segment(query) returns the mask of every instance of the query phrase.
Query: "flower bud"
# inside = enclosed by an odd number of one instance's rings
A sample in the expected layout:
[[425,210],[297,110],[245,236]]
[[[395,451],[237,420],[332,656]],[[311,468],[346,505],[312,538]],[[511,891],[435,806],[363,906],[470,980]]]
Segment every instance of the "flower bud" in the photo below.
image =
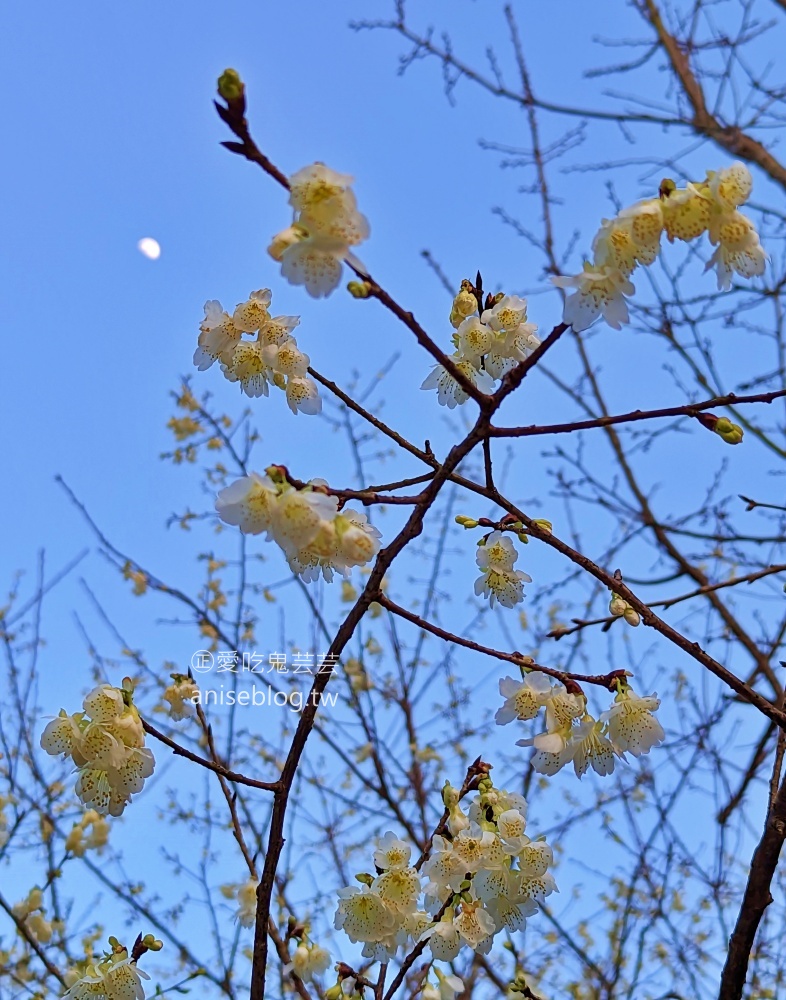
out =
[[641,619],[639,613],[632,607],[628,605],[623,613],[624,620],[630,625],[634,627],[639,626]]
[[450,320],[451,324],[454,328],[458,328],[463,320],[478,310],[478,302],[473,292],[471,284],[467,281],[463,281],[459,292],[454,299],[450,315]]
[[459,800],[459,791],[446,780],[442,790],[442,797],[443,803],[447,809],[451,809],[457,805]]
[[347,285],[347,290],[354,298],[361,299],[365,299],[369,297],[371,288],[370,284],[366,281],[358,281],[352,280]]
[[228,104],[241,100],[244,95],[244,85],[239,75],[235,69],[227,68],[218,79],[217,84],[218,93]]
[[743,430],[739,425],[732,423],[727,417],[718,417],[714,414],[710,413],[700,413],[695,416],[703,426],[717,434],[727,443],[733,445],[741,443],[743,436]]
[[726,443],[733,445],[741,443],[743,436],[743,429],[738,425],[733,423],[726,418],[719,418],[716,423],[713,431],[720,436]]
[[457,515],[455,518],[455,522],[467,529],[476,528],[479,524],[478,520],[462,515]]
[[544,532],[548,534],[552,534],[553,526],[552,522],[546,519],[534,519],[533,524],[539,528]]
[[628,606],[627,602],[617,594],[613,594],[609,604],[609,610],[610,614],[616,617],[623,616]]
[[354,876],[356,881],[362,884],[367,884],[365,885],[371,886],[374,881],[374,877],[367,873],[359,873]]
[[457,803],[449,808],[449,818],[447,824],[451,834],[454,836],[471,825],[468,817],[462,810],[459,804]]

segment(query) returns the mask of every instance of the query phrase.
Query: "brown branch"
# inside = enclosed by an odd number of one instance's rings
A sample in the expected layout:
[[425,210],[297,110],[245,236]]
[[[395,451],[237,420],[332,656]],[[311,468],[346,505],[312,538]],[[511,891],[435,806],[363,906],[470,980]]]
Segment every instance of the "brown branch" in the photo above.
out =
[[639,0],[636,5],[642,15],[654,29],[660,43],[668,58],[674,73],[692,109],[693,116],[689,124],[699,133],[705,135],[726,151],[742,159],[756,164],[777,183],[786,189],[786,168],[759,142],[734,125],[724,126],[708,109],[701,83],[691,67],[684,45],[665,28],[660,9],[654,0]]
[[[486,411],[490,406],[489,397],[478,389],[449,356],[441,350],[415,318],[412,312],[406,310],[367,272],[346,261],[347,266],[367,284],[367,297],[375,298],[403,323],[415,336],[418,342],[458,383],[469,396]],[[290,183],[281,170],[261,152],[250,134],[247,121],[243,113],[245,106],[244,100],[241,105],[229,104],[225,107],[214,101],[219,115],[241,142],[237,143],[222,143],[226,148],[254,163],[286,189],[290,191]]]
[[[717,821],[720,826],[724,826],[728,821],[732,813],[741,803],[748,788],[757,775],[760,768],[768,756],[768,745],[776,727],[771,722],[766,728],[755,749],[750,762],[737,789],[717,815]],[[785,730],[781,729],[779,733],[779,738],[784,734]]]
[[749,874],[738,917],[730,939],[727,957],[722,973],[718,1000],[740,1000],[744,989],[750,957],[757,930],[767,907],[772,901],[771,886],[786,833],[786,782],[783,782],[771,809],[768,813],[763,834],[753,855]]
[[315,676],[281,773],[280,786],[275,793],[263,874],[257,890],[257,910],[251,979],[251,1000],[263,1000],[265,993],[265,978],[268,948],[267,924],[277,867],[284,844],[283,831],[289,794],[302,755],[314,723],[320,696],[325,689],[333,673],[333,666],[351,638],[357,626],[380,590],[384,576],[397,555],[422,532],[425,515],[453,471],[484,437],[489,419],[482,411],[475,424],[463,441],[453,447],[425,490],[422,499],[413,510],[404,526],[387,547],[380,551],[363,590],[333,639],[323,665]]
[[635,410],[623,414],[604,416],[586,420],[543,425],[535,425],[516,427],[490,427],[490,435],[496,437],[524,437],[566,433],[630,422],[652,419],[682,416],[694,417],[697,413],[716,407],[732,404],[759,403],[770,403],[780,398],[786,397],[786,388],[765,393],[743,396],[732,393],[696,403],[650,410]]
[[419,628],[443,640],[518,666],[541,673],[563,682],[567,680],[596,685],[609,689],[615,679],[623,675],[625,671],[615,670],[602,675],[589,675],[579,674],[548,667],[534,662],[532,658],[517,652],[509,653],[486,646],[446,630],[391,601],[381,590],[375,598],[376,602],[391,613],[408,621]]
[[266,791],[278,792],[281,782],[266,782],[248,777],[232,770],[220,763],[203,758],[177,743],[143,719],[142,724],[146,732],[170,748],[176,756],[181,756],[217,774],[228,781]]
[[[328,495],[337,497],[342,503],[351,500],[357,500],[368,506],[374,504],[405,505],[413,506],[420,501],[420,494],[413,496],[405,496],[391,495],[369,488],[359,489],[343,488],[339,489],[326,486],[315,486],[315,490],[321,491]],[[300,490],[307,488],[310,484],[292,476],[286,466],[279,465],[275,466],[281,473],[289,484]],[[434,477],[430,475],[426,477],[418,477],[418,481],[429,481]]]
[[398,445],[404,450],[414,455],[427,464],[435,468],[439,464],[429,446],[424,450],[413,444],[363,407],[336,384],[310,367],[308,371],[315,380],[328,389],[349,408]]
[[525,108],[530,105],[545,111],[567,116],[617,123],[621,120],[632,122],[665,126],[681,126],[686,123],[681,119],[644,113],[623,113],[564,105],[541,99],[531,94],[522,94],[488,78],[457,58],[446,48],[440,48],[428,37],[416,34],[401,20],[396,21],[354,22],[349,25],[355,29],[368,28],[381,28],[395,31],[415,45],[416,50],[433,56],[491,94],[511,101]]
[[706,668],[725,683],[745,701],[751,704],[780,727],[786,727],[786,714],[735,675],[702,648],[698,642],[692,642],[662,619],[624,583],[621,576],[606,570],[553,534],[544,530],[523,512],[499,494],[474,484],[474,491],[492,500],[522,522],[532,536],[558,551],[624,599],[639,613],[644,624],[654,629]]
[[48,974],[59,982],[65,989],[68,985],[63,975],[48,958],[36,939],[23,920],[18,917],[5,899],[0,894],[0,907],[10,918],[15,925],[19,934],[43,964]]

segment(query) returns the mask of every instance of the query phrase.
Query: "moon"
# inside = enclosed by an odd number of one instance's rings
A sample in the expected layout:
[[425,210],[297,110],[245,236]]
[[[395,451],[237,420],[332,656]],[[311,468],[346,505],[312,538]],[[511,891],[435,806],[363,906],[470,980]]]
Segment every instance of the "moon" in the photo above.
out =
[[161,248],[158,242],[154,239],[150,237],[144,237],[138,241],[137,248],[144,256],[151,260],[157,260],[161,254]]

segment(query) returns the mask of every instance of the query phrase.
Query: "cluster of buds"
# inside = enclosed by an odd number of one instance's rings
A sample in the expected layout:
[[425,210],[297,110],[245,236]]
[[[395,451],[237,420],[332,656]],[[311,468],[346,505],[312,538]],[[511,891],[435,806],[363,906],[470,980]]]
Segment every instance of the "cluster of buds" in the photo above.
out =
[[629,277],[639,265],[650,266],[659,254],[661,237],[664,232],[669,240],[692,241],[707,233],[715,250],[705,268],[716,268],[718,289],[729,289],[733,273],[747,278],[763,274],[767,259],[753,221],[736,210],[750,198],[753,182],[748,168],[739,161],[728,167],[717,172],[708,171],[705,180],[680,188],[669,178],[661,183],[658,197],[638,202],[603,222],[592,243],[593,258],[578,275],[551,279],[557,286],[576,290],[566,299],[563,318],[577,332],[585,330],[600,314],[612,328],[618,329],[630,319],[626,299],[636,291]]
[[242,478],[219,492],[216,502],[216,509],[221,519],[249,534],[264,534],[279,545],[285,553],[291,569],[307,582],[322,577],[331,582],[334,570],[348,577],[351,568],[368,563],[379,550],[380,535],[362,512],[339,508],[338,498],[328,493],[324,481],[312,480],[302,488],[297,488],[290,483],[282,467],[270,466],[264,476],[254,473]]
[[617,594],[612,592],[609,607],[610,614],[615,617],[621,617],[630,625],[634,627],[639,626],[641,619],[639,613],[623,598]]
[[[455,330],[452,338],[454,351],[449,357],[456,367],[475,388],[484,393],[493,391],[495,383],[529,356],[541,343],[535,335],[537,327],[527,321],[527,303],[525,299],[500,293],[494,296],[488,295],[482,309],[483,291],[465,279],[451,307],[450,321]],[[438,403],[452,408],[464,403],[469,397],[465,388],[444,366],[438,364],[420,386],[425,390],[437,389]]]
[[[231,316],[216,299],[205,303],[205,317],[200,326],[198,344],[193,360],[199,371],[208,370],[217,360],[226,379],[240,385],[241,391],[250,397],[268,396],[270,384],[284,391],[289,408],[295,413],[315,414],[321,412],[321,402],[316,383],[307,375],[311,358],[300,350],[292,333],[301,320],[296,316],[270,316],[269,309],[272,298],[270,289],[253,290],[247,300],[237,305]],[[252,335],[252,339],[243,339],[244,334]]]
[[699,413],[697,416],[698,421],[706,428],[719,436],[726,443],[732,445],[736,445],[742,442],[743,438],[743,429],[738,425],[731,422],[728,418],[722,417],[718,417],[711,413]]
[[133,684],[129,678],[124,678],[122,689],[101,683],[83,699],[83,711],[68,715],[64,710],[46,726],[41,737],[41,747],[51,755],[62,755],[72,760],[79,772],[74,790],[84,804],[99,814],[121,815],[133,795],[141,791],[145,781],[153,772],[155,763],[152,752],[145,746],[145,733],[139,713],[133,703]]

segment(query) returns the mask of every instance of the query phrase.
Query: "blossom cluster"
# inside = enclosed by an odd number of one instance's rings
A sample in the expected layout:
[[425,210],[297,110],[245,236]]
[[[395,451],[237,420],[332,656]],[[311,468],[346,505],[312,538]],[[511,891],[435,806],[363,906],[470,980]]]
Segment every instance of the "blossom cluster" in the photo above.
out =
[[225,898],[235,900],[238,905],[236,917],[241,926],[250,927],[254,925],[256,916],[256,895],[259,882],[257,878],[250,878],[242,883],[221,885],[220,890]]
[[[270,288],[253,291],[245,302],[238,304],[231,316],[216,299],[205,303],[205,317],[201,324],[197,348],[193,360],[199,371],[206,371],[218,360],[222,372],[230,382],[239,383],[242,392],[251,397],[268,396],[270,384],[283,390],[292,413],[315,414],[321,412],[321,402],[316,383],[307,375],[311,358],[300,350],[292,333],[301,320],[296,316],[270,316],[269,309],[272,298]],[[243,333],[257,335],[252,339],[243,339]]]
[[729,289],[734,272],[745,278],[763,274],[767,258],[753,222],[737,210],[750,198],[753,179],[744,163],[736,162],[727,168],[707,172],[704,182],[688,183],[682,189],[669,179],[662,182],[658,197],[641,201],[620,211],[614,218],[604,220],[592,243],[593,258],[578,275],[553,277],[552,281],[559,287],[576,289],[565,301],[563,319],[577,332],[585,330],[600,314],[612,328],[618,329],[630,319],[626,298],[636,291],[629,277],[639,265],[650,266],[659,255],[661,236],[665,232],[669,240],[692,241],[707,233],[711,244],[716,248],[706,266],[716,270],[718,289]]
[[[330,955],[326,949],[308,940],[308,936],[304,932],[297,935],[299,939],[291,958],[291,962],[284,966],[283,973],[293,972],[305,983],[311,982],[314,975],[322,974],[330,964]],[[256,919],[258,879],[253,876],[243,882],[220,885],[220,890],[223,896],[237,903],[236,918],[242,927],[248,928],[254,926]]]
[[552,849],[542,838],[532,839],[525,834],[527,805],[522,796],[495,788],[487,775],[479,781],[479,792],[466,813],[461,807],[458,790],[446,783],[442,796],[449,816],[444,834],[434,835],[429,853],[421,869],[411,864],[411,846],[389,831],[377,843],[374,859],[377,875],[358,875],[361,885],[341,889],[334,923],[354,942],[363,942],[363,957],[383,962],[393,959],[399,947],[426,941],[435,960],[449,962],[456,958],[463,946],[487,955],[498,932],[523,929],[527,918],[538,912],[539,904],[557,887],[549,869],[553,863]]
[[63,930],[62,920],[46,920],[42,889],[34,887],[23,901],[15,904],[12,908],[13,915],[24,925],[25,929],[38,943],[45,944],[50,941],[55,930]]
[[[452,338],[455,351],[449,356],[458,369],[474,387],[485,394],[493,391],[495,381],[501,379],[534,351],[541,343],[535,335],[537,327],[527,321],[527,303],[525,299],[500,293],[487,303],[487,307],[481,313],[478,298],[471,283],[465,279],[452,305],[450,321],[455,330]],[[464,403],[469,397],[465,389],[444,366],[437,364],[422,384],[420,388],[426,390],[437,389],[438,403],[452,408]]]
[[271,256],[281,264],[282,276],[292,284],[305,286],[307,293],[316,298],[326,296],[336,288],[340,280],[344,260],[362,272],[364,266],[354,256],[350,248],[359,244],[369,236],[369,222],[358,210],[355,196],[351,188],[354,178],[334,171],[318,162],[300,170],[289,178],[290,195],[289,202],[296,214],[293,223],[274,237],[268,249]]
[[10,837],[9,828],[10,824],[9,819],[5,811],[7,806],[16,804],[16,800],[14,796],[0,794],[0,849],[8,842]]
[[170,718],[174,721],[178,721],[194,715],[196,700],[199,696],[199,689],[196,683],[186,675],[175,673],[171,675],[173,683],[167,686],[162,696],[162,700],[166,702]]
[[110,829],[108,821],[94,809],[88,809],[84,813],[79,822],[73,826],[65,841],[65,849],[77,857],[83,857],[87,849],[94,849],[100,854],[108,842]]
[[71,758],[77,769],[76,793],[85,805],[100,815],[120,816],[133,795],[141,791],[145,781],[153,772],[155,762],[151,751],[145,747],[145,733],[140,716],[132,701],[132,683],[126,677],[122,689],[106,684],[97,685],[83,700],[83,711],[68,715],[64,710],[46,726],[41,737],[41,746],[47,753]]
[[380,533],[369,523],[365,514],[351,509],[339,509],[339,498],[327,493],[323,481],[312,480],[302,489],[292,486],[278,467],[270,466],[264,476],[253,472],[220,491],[216,501],[216,509],[221,519],[228,524],[237,526],[246,534],[265,534],[268,539],[276,542],[284,551],[292,571],[308,582],[318,580],[321,574],[327,581],[332,581],[334,570],[348,577],[351,568],[368,563],[379,551]]
[[587,698],[579,691],[569,691],[564,683],[554,682],[542,672],[531,670],[519,681],[509,676],[499,681],[499,691],[505,700],[494,716],[498,725],[505,725],[516,720],[525,721],[534,720],[545,709],[546,730],[534,737],[516,741],[519,746],[533,746],[536,751],[531,760],[534,770],[551,776],[571,761],[577,776],[582,777],[590,766],[600,775],[612,774],[618,757],[624,759],[625,752],[638,757],[662,742],[665,736],[662,726],[653,715],[661,703],[655,695],[640,697],[622,679],[617,682],[618,690],[612,706],[597,720],[587,712]]
[[[67,974],[66,978],[69,988],[63,996],[63,1000],[144,1000],[145,994],[142,979],[150,979],[146,973],[138,969],[135,961],[124,947],[120,946],[115,938],[110,938],[111,952],[106,953],[100,960],[88,962],[84,968]],[[159,950],[160,941],[150,941],[150,950]],[[149,935],[145,939],[146,943],[153,937]]]
[[291,957],[291,962],[285,965],[282,971],[286,974],[293,971],[303,982],[308,983],[313,980],[314,975],[318,975],[326,971],[330,964],[330,954],[326,949],[314,943],[310,942],[304,937],[297,945]]
[[519,554],[509,536],[497,529],[479,542],[476,557],[477,565],[482,572],[475,582],[475,595],[487,597],[492,608],[497,600],[503,607],[510,608],[524,600],[523,584],[531,581],[531,577],[523,571],[513,569]]

